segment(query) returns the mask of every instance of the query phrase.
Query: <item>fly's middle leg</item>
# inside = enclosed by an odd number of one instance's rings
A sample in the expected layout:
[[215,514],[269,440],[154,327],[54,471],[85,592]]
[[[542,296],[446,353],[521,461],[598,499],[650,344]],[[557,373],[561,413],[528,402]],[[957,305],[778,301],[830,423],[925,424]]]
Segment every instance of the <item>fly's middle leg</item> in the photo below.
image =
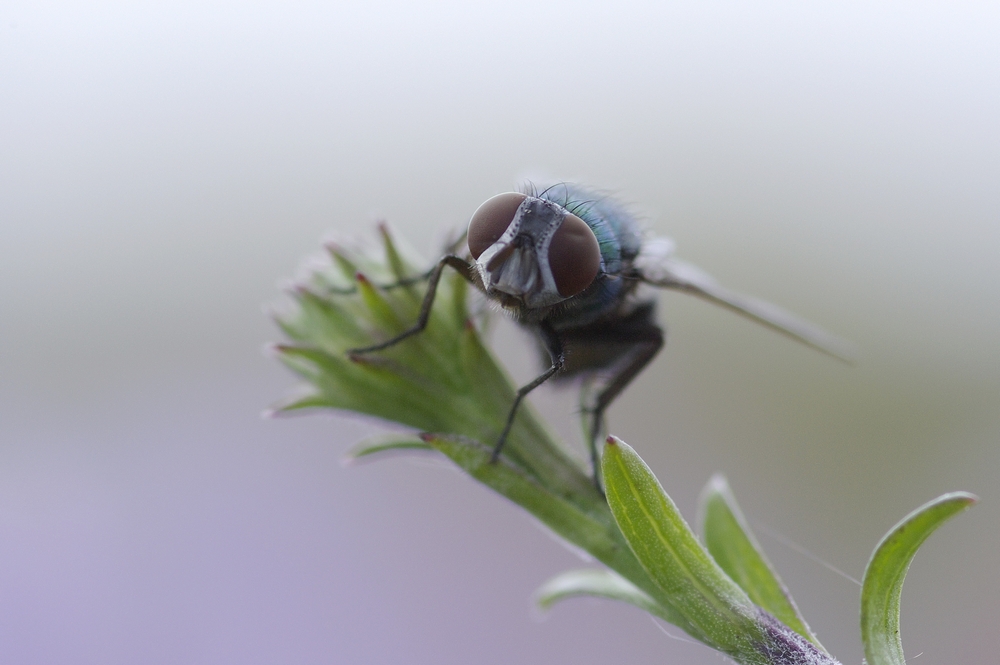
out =
[[519,407],[523,399],[533,390],[564,369],[566,360],[564,345],[556,331],[548,324],[544,322],[539,326],[539,333],[544,346],[550,355],[551,363],[549,368],[529,383],[519,389],[509,412],[505,426],[494,447],[491,457],[491,462],[496,462],[504,446],[515,419]]

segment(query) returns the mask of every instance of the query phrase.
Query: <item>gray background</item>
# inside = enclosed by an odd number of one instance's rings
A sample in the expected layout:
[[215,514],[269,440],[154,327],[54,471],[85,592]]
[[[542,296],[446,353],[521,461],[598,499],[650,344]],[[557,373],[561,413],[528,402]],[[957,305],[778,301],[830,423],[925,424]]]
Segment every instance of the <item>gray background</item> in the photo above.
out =
[[[342,453],[379,424],[336,415],[263,422],[258,412],[293,386],[293,378],[259,351],[277,332],[260,310],[330,229],[363,234],[382,215],[431,258],[444,231],[461,226],[479,203],[534,170],[616,191],[693,261],[731,286],[782,305],[857,343],[860,361],[848,368],[727,313],[674,293],[662,297],[669,347],[610,412],[610,428],[638,448],[685,513],[693,519],[698,491],[713,471],[723,470],[816,632],[844,663],[859,664],[858,587],[766,534],[778,534],[858,578],[878,537],[906,512],[946,490],[974,490],[984,501],[931,539],[915,560],[903,597],[903,642],[920,664],[995,662],[1000,608],[1000,446],[1000,293],[998,195],[1000,176],[1000,11],[986,3],[364,3],[33,4],[7,2],[0,10],[0,655],[8,663],[720,663],[705,647],[672,639],[634,608],[598,601],[567,602],[541,621],[529,598],[539,583],[579,561],[518,510],[438,462],[401,460],[343,468]],[[534,356],[520,332],[500,325],[495,346],[518,379],[532,375]],[[573,394],[544,393],[535,401],[574,445]]]

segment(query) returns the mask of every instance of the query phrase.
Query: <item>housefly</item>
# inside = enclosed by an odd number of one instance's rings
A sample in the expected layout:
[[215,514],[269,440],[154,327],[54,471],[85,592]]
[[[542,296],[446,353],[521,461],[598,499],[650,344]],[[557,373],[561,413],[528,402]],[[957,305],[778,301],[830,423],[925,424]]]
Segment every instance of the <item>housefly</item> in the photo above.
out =
[[845,360],[850,353],[838,339],[772,305],[728,291],[699,269],[675,259],[669,238],[646,238],[636,218],[617,202],[574,184],[558,184],[540,191],[530,186],[521,191],[498,194],[484,202],[471,217],[466,235],[467,250],[449,252],[424,276],[428,288],[415,323],[402,333],[379,344],[350,350],[348,354],[365,354],[385,349],[421,332],[427,324],[439,281],[445,268],[451,267],[496,303],[519,324],[535,332],[548,358],[548,368],[517,391],[504,427],[493,444],[492,461],[498,460],[521,402],[530,392],[550,379],[587,378],[590,396],[584,407],[589,426],[588,445],[596,484],[598,464],[597,442],[602,436],[606,409],[656,355],[664,344],[664,333],[655,316],[655,299],[642,285],[684,291],[733,310],[816,349]]

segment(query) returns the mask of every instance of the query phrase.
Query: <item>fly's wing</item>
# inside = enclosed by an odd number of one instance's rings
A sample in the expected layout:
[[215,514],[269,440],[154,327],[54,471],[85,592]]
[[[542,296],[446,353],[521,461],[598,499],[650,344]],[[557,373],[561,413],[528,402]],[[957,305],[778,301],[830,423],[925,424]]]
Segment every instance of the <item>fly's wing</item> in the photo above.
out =
[[845,362],[852,362],[856,354],[851,344],[807,322],[772,304],[733,292],[718,284],[710,275],[693,265],[676,259],[672,256],[674,245],[668,238],[655,238],[647,241],[634,264],[642,281],[657,287],[684,291],[730,309],[809,346]]

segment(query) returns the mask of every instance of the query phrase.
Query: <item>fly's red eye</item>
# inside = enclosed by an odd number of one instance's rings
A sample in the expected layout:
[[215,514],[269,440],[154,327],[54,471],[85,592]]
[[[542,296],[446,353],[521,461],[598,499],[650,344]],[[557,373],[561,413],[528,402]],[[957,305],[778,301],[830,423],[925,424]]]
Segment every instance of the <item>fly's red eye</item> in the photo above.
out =
[[551,239],[548,256],[550,269],[560,296],[568,298],[581,292],[593,282],[600,268],[601,257],[599,244],[593,231],[582,219],[570,213],[565,218]]
[[502,236],[512,222],[518,208],[525,199],[526,195],[514,192],[508,192],[491,197],[479,207],[473,215],[468,228],[468,245],[473,258],[476,259]]

